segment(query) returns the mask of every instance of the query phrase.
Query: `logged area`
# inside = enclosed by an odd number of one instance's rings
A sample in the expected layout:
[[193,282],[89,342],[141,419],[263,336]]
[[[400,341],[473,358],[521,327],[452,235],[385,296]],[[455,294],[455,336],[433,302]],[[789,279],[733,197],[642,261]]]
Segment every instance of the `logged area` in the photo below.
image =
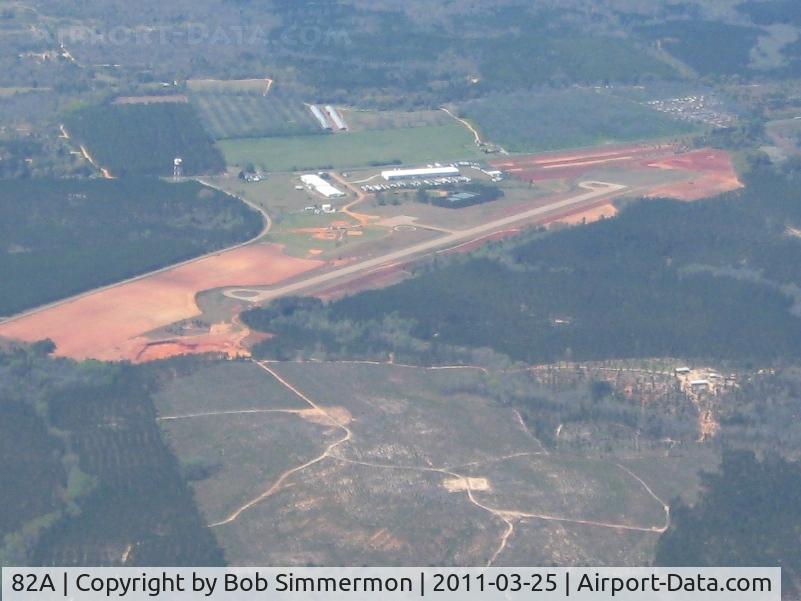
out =
[[[0,278],[4,283],[0,290],[0,315],[6,316],[91,289],[119,281],[247,240],[255,236],[262,228],[261,217],[237,199],[194,182],[173,184],[135,178],[123,180],[43,180],[6,182],[0,189]],[[62,324],[70,328],[73,321]]]
[[[549,394],[528,374],[465,368],[444,369],[342,362],[326,364],[307,363],[206,365],[165,381],[156,398],[160,424],[182,462],[192,457],[205,470],[193,485],[200,507],[231,562],[280,565],[318,564],[411,565],[425,564],[524,565],[541,529],[562,531],[562,536],[537,552],[536,561],[588,562],[597,565],[644,561],[669,522],[664,500],[648,486],[657,473],[642,475],[613,458],[580,457],[546,447],[531,433],[517,408],[498,402],[493,382],[506,381],[540,394]],[[670,494],[676,493],[683,476],[661,479]],[[681,475],[692,469],[675,462]],[[213,394],[222,388],[229,394]]]

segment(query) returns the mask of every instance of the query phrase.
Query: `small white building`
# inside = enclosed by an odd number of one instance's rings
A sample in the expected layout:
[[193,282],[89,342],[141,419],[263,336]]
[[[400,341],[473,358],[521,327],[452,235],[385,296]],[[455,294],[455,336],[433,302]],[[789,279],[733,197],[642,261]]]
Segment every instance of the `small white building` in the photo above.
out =
[[326,198],[340,198],[346,196],[346,194],[335,187],[327,181],[315,174],[306,174],[301,176],[301,181],[307,186],[313,189]]
[[384,171],[380,172],[383,179],[387,181],[409,179],[431,178],[444,177],[455,177],[460,175],[459,168],[447,166],[449,167],[433,167],[417,169],[399,169]]
[[690,386],[693,391],[697,391],[708,390],[710,387],[710,381],[703,379],[694,380],[690,381]]

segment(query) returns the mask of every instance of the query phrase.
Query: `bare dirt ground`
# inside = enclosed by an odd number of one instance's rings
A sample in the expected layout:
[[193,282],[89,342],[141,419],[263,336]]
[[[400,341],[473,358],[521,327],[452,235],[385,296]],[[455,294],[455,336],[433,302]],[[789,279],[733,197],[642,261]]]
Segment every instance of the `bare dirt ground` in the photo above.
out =
[[618,212],[617,207],[610,203],[604,203],[597,206],[581,209],[554,220],[550,225],[562,224],[567,225],[579,225],[591,223],[603,219],[614,217]]
[[652,190],[648,195],[653,197],[663,196],[690,201],[697,200],[743,187],[733,166],[730,155],[726,151],[713,149],[703,149],[670,157],[648,164],[649,167],[668,170],[682,170],[695,174],[690,180],[658,187]]
[[[145,278],[81,297],[73,301],[0,325],[0,335],[27,341],[50,338],[57,344],[57,355],[79,359],[92,358],[111,360],[142,360],[146,358],[160,358],[182,349],[165,342],[163,347],[146,350],[152,341],[144,335],[158,328],[200,315],[195,299],[197,292],[232,285],[268,285],[277,283],[323,265],[320,261],[293,258],[283,254],[279,246],[268,244],[255,244],[212,256]],[[216,348],[221,352],[228,352],[240,334],[219,331],[186,343],[198,345],[199,350],[206,351]]]

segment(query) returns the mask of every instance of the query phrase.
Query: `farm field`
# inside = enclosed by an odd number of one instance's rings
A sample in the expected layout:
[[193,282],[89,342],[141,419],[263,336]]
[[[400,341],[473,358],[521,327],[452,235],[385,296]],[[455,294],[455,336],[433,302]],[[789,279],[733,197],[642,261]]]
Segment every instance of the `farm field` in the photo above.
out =
[[402,111],[377,111],[348,108],[341,108],[340,111],[351,131],[357,131],[391,129],[429,126],[444,125],[452,123],[452,119],[442,110]]
[[230,80],[214,79],[190,79],[186,81],[186,85],[190,92],[242,94],[241,93],[266,95],[272,87],[272,81],[267,78],[253,78],[249,79],[234,79]]
[[261,93],[239,94],[201,92],[192,94],[191,101],[197,107],[201,121],[213,138],[218,139],[325,134],[306,106],[299,98],[273,92],[266,96]]
[[[162,427],[182,462],[192,457],[213,468],[207,478],[193,484],[198,501],[230,561],[281,565],[320,564],[412,565],[424,564],[512,565],[524,563],[525,551],[539,545],[541,533],[552,532],[539,552],[543,565],[552,562],[612,565],[620,558],[643,561],[650,557],[666,518],[662,495],[676,495],[695,484],[697,464],[673,462],[667,477],[661,478],[659,496],[648,484],[660,478],[656,462],[620,467],[618,458],[581,457],[546,449],[521,422],[515,410],[479,393],[488,378],[504,378],[504,372],[483,373],[476,369],[431,369],[389,365],[336,362],[332,363],[253,363],[203,367],[164,386],[156,399]],[[215,389],[231,384],[231,392],[210,402],[201,389],[213,380]],[[244,374],[251,387],[262,377],[257,402],[235,382]],[[197,392],[202,395],[197,410],[193,405]],[[286,405],[287,392],[298,405]],[[570,536],[557,539],[555,529]]]
[[366,166],[372,162],[386,162],[415,163],[473,158],[482,156],[469,132],[459,124],[343,133],[320,136],[301,136],[231,140],[222,140],[218,144],[228,164],[240,167],[251,162],[269,171],[289,171]]

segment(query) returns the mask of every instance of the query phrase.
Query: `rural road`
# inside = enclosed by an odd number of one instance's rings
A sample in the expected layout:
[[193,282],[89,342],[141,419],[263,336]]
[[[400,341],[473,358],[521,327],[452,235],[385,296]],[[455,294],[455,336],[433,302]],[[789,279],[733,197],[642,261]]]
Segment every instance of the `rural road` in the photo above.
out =
[[475,239],[511,224],[527,220],[560,209],[573,206],[587,201],[617,193],[628,188],[624,185],[601,182],[583,182],[578,185],[589,191],[568,198],[479,225],[465,230],[458,231],[374,258],[319,274],[306,277],[298,281],[270,289],[232,288],[222,291],[225,296],[239,300],[255,303],[260,303],[280,297],[289,295],[348,276],[360,273],[377,267],[438,249],[451,247],[468,240]]

